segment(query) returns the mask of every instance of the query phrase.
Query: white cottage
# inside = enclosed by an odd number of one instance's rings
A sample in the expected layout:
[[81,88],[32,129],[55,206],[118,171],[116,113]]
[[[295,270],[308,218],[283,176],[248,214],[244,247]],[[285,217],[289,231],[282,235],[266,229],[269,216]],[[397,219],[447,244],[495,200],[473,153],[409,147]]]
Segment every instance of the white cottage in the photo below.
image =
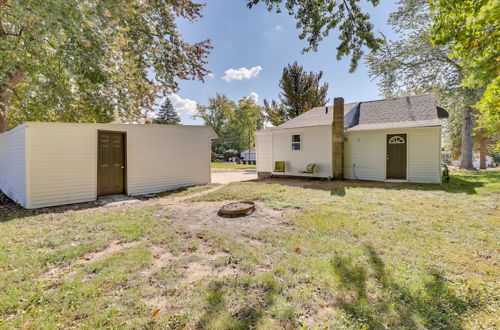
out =
[[180,187],[210,183],[211,177],[210,169],[211,141],[216,135],[212,128],[204,126],[168,125],[50,123],[28,122],[0,134],[0,190],[12,199],[26,208],[36,208],[96,200],[97,196],[116,194],[138,195],[159,192]]
[[273,175],[302,176],[336,179],[347,179],[381,181],[398,181],[432,183],[441,183],[441,119],[446,118],[448,114],[444,109],[437,107],[434,94],[373,101],[344,104],[343,98],[335,98],[334,106],[314,108],[278,126],[259,131],[256,138],[257,158],[257,169],[260,179]]

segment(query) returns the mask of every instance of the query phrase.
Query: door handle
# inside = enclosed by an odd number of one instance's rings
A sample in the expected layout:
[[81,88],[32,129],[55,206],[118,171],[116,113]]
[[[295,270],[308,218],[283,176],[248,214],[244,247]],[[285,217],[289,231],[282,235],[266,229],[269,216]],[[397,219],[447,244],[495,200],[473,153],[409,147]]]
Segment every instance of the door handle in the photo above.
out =
[[122,169],[124,169],[124,166],[121,166]]

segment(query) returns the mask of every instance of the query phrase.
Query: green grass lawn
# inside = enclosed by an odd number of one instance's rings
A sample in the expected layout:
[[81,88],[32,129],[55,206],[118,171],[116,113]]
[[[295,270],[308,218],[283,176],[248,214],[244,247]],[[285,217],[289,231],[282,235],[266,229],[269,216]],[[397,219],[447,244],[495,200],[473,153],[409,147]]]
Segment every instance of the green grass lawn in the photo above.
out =
[[[500,172],[453,172],[450,184],[438,185],[395,184],[363,186],[355,183],[342,187],[305,188],[258,182],[234,183],[193,199],[190,203],[236,199],[254,199],[273,209],[282,211],[284,224],[280,229],[238,236],[229,236],[215,232],[191,232],[173,227],[168,210],[153,199],[129,209],[54,210],[50,213],[33,214],[16,211],[16,217],[4,216],[0,228],[0,328],[22,327],[31,329],[80,327],[87,328],[204,328],[219,329],[328,327],[333,328],[376,329],[398,328],[415,329],[443,329],[496,328],[499,317],[499,302]],[[98,251],[118,241],[137,243],[96,260],[74,264],[91,251]],[[65,265],[71,265],[60,275],[51,277],[49,271]],[[232,219],[226,219],[225,226],[231,226]]]
[[211,162],[212,172],[218,172],[237,171],[256,170],[256,165],[236,164],[229,163]]

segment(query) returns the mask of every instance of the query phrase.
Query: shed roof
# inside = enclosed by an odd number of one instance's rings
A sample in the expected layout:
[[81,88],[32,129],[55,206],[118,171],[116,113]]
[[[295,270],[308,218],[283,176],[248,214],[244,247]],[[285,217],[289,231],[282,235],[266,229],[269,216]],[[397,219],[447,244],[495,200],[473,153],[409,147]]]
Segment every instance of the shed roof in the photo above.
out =
[[[440,119],[447,117],[447,113],[443,109],[436,106],[434,94],[426,94],[422,95],[362,102],[350,103],[344,104],[344,124],[345,128],[355,130],[411,127],[434,126],[442,125]],[[316,107],[276,127],[268,128],[262,131],[282,129],[319,126],[329,126],[333,124],[333,106]]]

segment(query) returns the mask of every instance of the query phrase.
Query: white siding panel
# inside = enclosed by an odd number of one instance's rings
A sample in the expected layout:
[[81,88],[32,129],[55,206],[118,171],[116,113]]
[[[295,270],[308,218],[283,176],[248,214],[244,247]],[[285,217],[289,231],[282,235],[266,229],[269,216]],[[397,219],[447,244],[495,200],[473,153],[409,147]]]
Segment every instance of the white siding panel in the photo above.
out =
[[440,131],[440,127],[427,127],[425,128],[414,128],[383,130],[377,130],[348,132],[348,140],[345,144],[345,179],[352,179],[382,181],[386,180],[386,138],[387,134],[407,134],[407,180],[411,182],[434,183],[440,183],[440,166],[439,153],[441,137]]
[[30,155],[29,153],[31,203],[30,208],[43,207],[96,200],[97,164],[97,131],[93,125],[83,126],[56,124],[41,124],[27,123],[30,130],[29,141]]
[[128,157],[127,161],[128,175],[128,194],[135,195],[163,191],[179,187],[210,183],[210,138],[208,129],[199,129],[185,128],[181,126],[167,128],[159,126],[147,129],[139,127],[128,131],[127,140],[127,151]]
[[[319,127],[309,127],[294,129],[290,129],[276,130],[272,131],[272,145],[273,161],[286,161],[286,175],[291,175],[296,176],[300,175],[298,171],[305,168],[308,163],[316,163],[314,177],[331,177],[332,173],[331,162],[332,127],[328,126],[321,126]],[[301,151],[292,151],[292,135],[301,134]],[[311,176],[306,174],[303,176]]]
[[272,172],[273,168],[272,141],[272,132],[260,132],[262,133],[257,133],[256,137],[256,141],[257,171],[260,172]]
[[441,183],[440,162],[440,148],[441,134],[440,127],[433,127],[431,128],[413,129],[409,131],[408,143],[409,157],[408,164],[409,162],[408,181],[412,182],[431,183]]
[[208,127],[153,125],[75,124],[43,123],[27,123],[30,128],[29,183],[31,190],[31,199],[30,208],[67,204],[95,200],[97,196],[97,135],[99,130],[127,132],[127,194],[135,195],[158,192],[185,186],[210,183],[210,141],[211,133]]
[[0,134],[0,190],[13,200],[25,207],[27,206],[26,173],[26,133],[24,125],[21,125],[9,131]]
[[348,133],[348,139],[344,145],[345,154],[344,159],[344,175],[346,179],[372,180],[375,181],[385,181],[386,144],[386,133],[379,131],[364,131]]

